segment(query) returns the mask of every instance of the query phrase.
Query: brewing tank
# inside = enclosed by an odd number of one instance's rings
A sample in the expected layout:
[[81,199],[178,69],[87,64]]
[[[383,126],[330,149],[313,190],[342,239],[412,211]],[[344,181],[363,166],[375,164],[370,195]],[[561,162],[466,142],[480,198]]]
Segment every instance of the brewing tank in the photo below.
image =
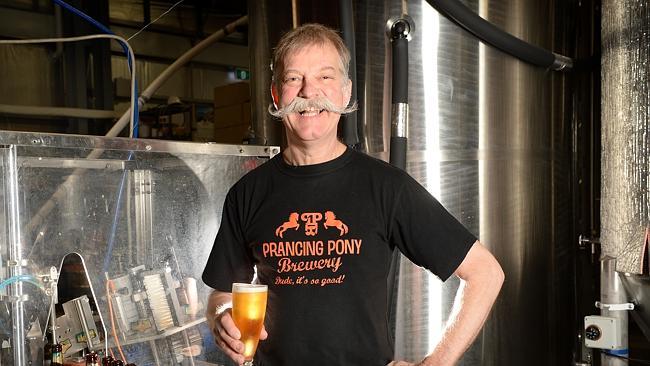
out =
[[[571,359],[570,349],[574,335],[570,318],[569,257],[571,241],[569,230],[569,156],[568,122],[563,118],[563,76],[528,65],[484,45],[441,16],[424,1],[408,1],[408,13],[417,26],[409,47],[409,130],[407,170],[494,253],[504,268],[506,282],[483,331],[462,359],[459,365],[566,365]],[[367,153],[387,160],[390,124],[390,46],[383,32],[386,19],[401,13],[401,1],[385,1],[381,6],[375,1],[357,1],[357,56],[360,108],[360,117],[364,126],[364,140]],[[417,361],[433,349],[449,315],[459,282],[454,276],[444,284],[403,258],[399,276],[395,331],[396,358]],[[553,50],[554,3],[545,1],[487,0],[470,0],[463,3],[497,26],[529,42]]]

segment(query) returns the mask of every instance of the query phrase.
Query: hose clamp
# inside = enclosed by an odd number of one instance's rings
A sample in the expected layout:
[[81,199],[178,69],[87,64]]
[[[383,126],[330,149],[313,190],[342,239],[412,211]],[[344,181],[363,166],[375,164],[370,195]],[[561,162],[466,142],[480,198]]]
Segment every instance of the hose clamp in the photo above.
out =
[[391,137],[401,137],[408,138],[408,123],[409,107],[408,103],[393,103],[391,110]]
[[611,304],[601,303],[601,302],[596,300],[595,305],[598,309],[612,311],[623,311],[634,310],[634,304],[632,303]]

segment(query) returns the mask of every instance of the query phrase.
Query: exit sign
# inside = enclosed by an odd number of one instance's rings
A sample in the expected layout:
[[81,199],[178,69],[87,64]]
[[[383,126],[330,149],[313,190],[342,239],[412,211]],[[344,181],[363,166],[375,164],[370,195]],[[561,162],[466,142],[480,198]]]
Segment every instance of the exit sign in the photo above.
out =
[[245,69],[236,69],[235,72],[236,78],[240,80],[249,80],[250,78],[250,71]]

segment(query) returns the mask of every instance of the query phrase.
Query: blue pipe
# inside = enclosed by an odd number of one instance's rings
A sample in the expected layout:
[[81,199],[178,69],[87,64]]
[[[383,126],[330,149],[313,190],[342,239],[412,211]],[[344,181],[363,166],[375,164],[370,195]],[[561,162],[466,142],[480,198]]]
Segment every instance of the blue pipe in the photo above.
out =
[[[53,0],[54,3],[69,11],[85,20],[103,32],[107,34],[116,35],[112,30],[88,15],[80,10],[65,2],[61,0]],[[132,65],[130,56],[127,47],[120,41],[122,47],[127,56],[129,67],[132,70]]]
[[[80,10],[61,0],[53,0],[54,3],[80,17],[106,34],[116,35],[112,30],[88,15]],[[133,134],[134,138],[138,138],[139,112],[138,102],[139,103],[137,83],[137,78],[136,81],[136,87],[134,91],[135,100],[134,109]],[[123,50],[127,56],[127,58],[129,69],[132,73],[134,66],[131,57],[125,44],[120,41],[120,45],[122,46]]]
[[42,290],[44,287],[38,280],[36,277],[29,275],[19,275],[8,278],[0,283],[0,291],[9,285],[10,285],[14,283],[21,282],[25,282],[30,283],[38,287]]
[[[112,253],[114,246],[115,239],[119,217],[119,213],[121,210],[122,194],[124,191],[124,186],[127,172],[126,169],[123,173],[118,191],[118,195],[116,200],[113,220],[110,233],[109,234],[107,251],[104,260],[102,269],[102,273],[108,273],[110,262],[112,258]],[[129,151],[129,155],[127,160],[131,161],[133,158],[133,151]]]

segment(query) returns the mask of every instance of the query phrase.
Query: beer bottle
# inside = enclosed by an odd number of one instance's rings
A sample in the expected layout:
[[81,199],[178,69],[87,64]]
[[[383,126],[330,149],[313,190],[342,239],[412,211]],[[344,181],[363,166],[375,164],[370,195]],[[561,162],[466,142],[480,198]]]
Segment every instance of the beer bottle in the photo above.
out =
[[112,366],[114,360],[113,359],[110,355],[106,355],[108,356],[103,357],[101,361],[102,366]]
[[86,366],[99,366],[99,356],[95,353],[94,352],[86,355],[85,358]]
[[122,360],[118,359],[113,362],[113,366],[124,366],[124,362]]
[[58,343],[57,343],[52,346],[52,351],[51,366],[63,366],[63,352],[62,345]]

